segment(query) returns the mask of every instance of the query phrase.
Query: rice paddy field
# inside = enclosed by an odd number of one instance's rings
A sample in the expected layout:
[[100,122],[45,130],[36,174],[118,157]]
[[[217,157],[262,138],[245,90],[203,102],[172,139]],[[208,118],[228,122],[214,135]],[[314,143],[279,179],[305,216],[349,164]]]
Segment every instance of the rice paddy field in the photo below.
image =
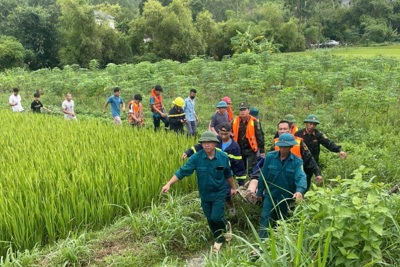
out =
[[390,46],[386,46],[366,47],[349,47],[343,46],[336,48],[327,48],[315,49],[304,52],[289,53],[289,54],[306,55],[310,55],[316,53],[322,53],[327,52],[332,55],[351,57],[371,58],[376,57],[388,57],[393,58],[400,59],[400,45],[394,45]]
[[[162,132],[156,135],[151,131],[143,130],[139,132],[129,127],[114,127],[109,124],[99,123],[94,121],[78,122],[65,121],[62,117],[57,117],[24,113],[14,114],[10,111],[1,110],[2,123],[1,127],[2,137],[0,141],[1,152],[0,163],[1,176],[0,183],[0,241],[0,250],[3,254],[10,245],[20,251],[37,245],[51,243],[77,229],[98,229],[129,213],[143,209],[159,198],[160,189],[182,163],[178,154],[194,142],[193,140]],[[187,180],[176,186],[186,192],[191,188]]]
[[[154,133],[147,101],[153,84],[162,84],[164,104],[168,110],[176,96],[186,97],[190,88],[197,88],[196,110],[201,122],[199,132],[206,128],[220,98],[225,95],[231,96],[235,108],[242,100],[258,108],[267,143],[276,131],[276,123],[287,113],[293,114],[299,126],[308,114],[316,114],[321,122],[317,127],[348,152],[348,158],[344,160],[323,148],[320,161],[323,166],[324,187],[315,187],[306,196],[306,201],[298,205],[292,218],[277,228],[276,233],[267,243],[261,243],[256,232],[261,209],[235,198],[238,214],[231,220],[236,235],[232,245],[216,256],[207,256],[206,266],[399,266],[399,195],[388,196],[387,191],[399,181],[400,79],[398,49],[389,47],[327,49],[287,54],[260,54],[244,53],[222,61],[196,58],[186,63],[165,60],[155,63],[144,62],[134,65],[109,65],[104,69],[82,69],[76,65],[30,72],[23,69],[11,69],[0,73],[1,154],[0,159],[0,266],[185,266],[185,259],[206,250],[211,238],[195,192],[188,197],[176,197],[175,192],[185,193],[196,190],[196,179],[186,179],[175,185],[171,193],[161,199],[160,188],[184,162],[180,158],[182,152],[197,141],[162,132]],[[122,88],[122,96],[126,103],[133,94],[142,93],[145,112],[146,128],[138,130],[126,125],[122,127],[112,126],[109,112],[103,114],[102,106],[116,84]],[[43,91],[42,102],[53,110],[52,114],[11,113],[7,100],[13,87],[19,87],[25,109],[37,88]],[[72,92],[79,121],[72,122],[63,120],[60,105],[66,92]],[[88,233],[117,222],[125,222],[120,229],[111,228],[107,237],[92,241]],[[255,242],[266,247],[260,261],[254,263],[247,255]],[[38,252],[35,248],[53,244],[52,252]],[[41,259],[31,260],[38,253]],[[30,259],[30,264],[22,262]]]

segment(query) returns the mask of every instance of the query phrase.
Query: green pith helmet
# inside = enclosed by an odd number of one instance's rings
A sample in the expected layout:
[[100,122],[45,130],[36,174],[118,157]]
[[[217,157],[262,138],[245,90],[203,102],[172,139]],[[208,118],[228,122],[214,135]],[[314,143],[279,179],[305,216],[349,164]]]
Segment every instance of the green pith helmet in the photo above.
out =
[[218,143],[219,141],[216,134],[214,132],[210,131],[206,131],[204,132],[203,132],[199,140],[200,143],[205,142],[214,142]]
[[288,121],[290,123],[295,123],[296,121],[293,115],[291,114],[287,114],[284,118],[284,120]]
[[254,116],[254,117],[258,118],[259,111],[256,107],[252,107],[251,109],[250,107],[250,115]]
[[293,146],[297,144],[293,135],[289,133],[284,133],[280,135],[278,141],[275,145],[281,147],[289,147]]
[[317,116],[313,114],[309,114],[311,115],[308,115],[306,119],[305,118],[304,123],[308,123],[307,122],[319,124],[320,123]]
[[219,108],[228,108],[228,106],[226,102],[224,101],[220,101],[217,105],[216,107]]

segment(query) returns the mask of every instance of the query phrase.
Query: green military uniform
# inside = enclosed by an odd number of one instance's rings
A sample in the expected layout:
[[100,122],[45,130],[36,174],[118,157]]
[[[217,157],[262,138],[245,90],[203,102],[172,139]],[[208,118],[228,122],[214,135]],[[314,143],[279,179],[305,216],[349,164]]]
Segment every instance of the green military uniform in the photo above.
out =
[[[336,152],[338,153],[342,151],[340,146],[337,145],[332,141],[322,132],[316,129],[311,133],[307,132],[306,128],[301,130],[297,131],[294,135],[299,137],[303,139],[304,143],[306,144],[318,165],[319,163],[320,145],[322,145],[326,148],[332,152]],[[310,113],[304,121],[304,123],[313,123],[318,125],[320,123],[316,115]]]
[[[281,151],[275,151],[267,154],[264,164],[261,171],[262,174],[259,178],[257,194],[258,198],[264,196],[263,206],[261,216],[261,228],[259,234],[261,238],[266,238],[268,235],[268,226],[282,216],[286,217],[288,213],[288,207],[290,203],[294,201],[293,194],[297,192],[303,194],[305,193],[307,185],[306,182],[306,176],[302,168],[303,160],[291,153],[288,154],[285,159],[281,159]],[[294,140],[294,136],[288,133],[283,133],[280,137],[276,145],[280,147],[292,147],[298,143]]]
[[227,179],[233,176],[228,157],[224,152],[217,150],[215,152],[215,156],[211,159],[209,159],[205,151],[201,150],[190,157],[186,164],[183,166],[175,173],[176,177],[180,180],[187,176],[190,176],[195,170],[197,175],[198,187],[202,208],[214,237],[221,244],[224,240],[223,234],[226,228],[226,223],[224,218],[225,214],[224,210],[225,206],[226,188]]

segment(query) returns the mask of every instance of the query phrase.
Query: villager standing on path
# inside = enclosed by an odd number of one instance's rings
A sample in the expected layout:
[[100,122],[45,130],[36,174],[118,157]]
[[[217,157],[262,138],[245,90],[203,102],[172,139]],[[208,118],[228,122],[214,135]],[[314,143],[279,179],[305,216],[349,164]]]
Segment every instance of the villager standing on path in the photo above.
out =
[[66,99],[62,102],[62,112],[63,110],[65,120],[73,120],[77,121],[77,118],[74,110],[75,106],[74,102],[72,99],[72,94],[68,92],[66,95]]
[[44,106],[43,105],[40,100],[40,94],[41,93],[37,92],[35,93],[34,94],[34,100],[31,104],[31,111],[35,113],[41,113],[41,108],[42,108],[48,112],[52,112],[52,111]]
[[122,125],[121,114],[120,116],[121,111],[120,108],[122,105],[122,112],[125,112],[125,104],[121,97],[120,96],[120,89],[119,87],[115,87],[113,91],[114,91],[114,94],[108,98],[104,106],[103,111],[105,114],[108,105],[110,102],[111,106],[111,112],[113,119],[114,123],[118,125]]
[[150,97],[150,107],[153,115],[153,119],[154,129],[155,131],[159,130],[160,126],[160,122],[161,120],[164,124],[166,130],[169,126],[168,116],[165,111],[165,110],[161,93],[162,93],[163,89],[160,85],[157,85],[152,89]]
[[177,171],[162,189],[161,192],[165,193],[169,191],[171,185],[196,171],[198,186],[202,209],[207,219],[209,227],[215,240],[214,247],[215,252],[219,251],[225,239],[224,235],[226,228],[225,211],[224,213],[227,181],[231,187],[231,195],[235,197],[236,191],[235,183],[233,179],[228,156],[223,152],[216,149],[216,145],[219,141],[216,134],[207,130],[201,136],[199,141],[204,149],[191,156],[184,166]]
[[[316,129],[317,125],[320,123],[316,115],[310,113],[304,121],[306,127],[296,132],[295,135],[303,139],[303,140],[307,146],[318,165],[320,166],[319,161],[320,149],[320,145],[322,145],[330,151],[338,153],[343,159],[347,159],[347,154],[340,148],[342,147],[337,145],[332,141],[322,132]],[[306,169],[307,180],[307,184],[310,185],[313,173],[310,169]]]
[[241,102],[239,106],[240,114],[233,119],[232,125],[233,139],[238,143],[241,150],[242,158],[248,173],[248,177],[251,177],[252,170],[256,166],[258,159],[258,153],[261,157],[265,156],[264,140],[261,131],[258,119],[257,119],[250,115],[249,106],[246,102]]
[[189,96],[185,99],[184,103],[184,107],[183,109],[185,114],[185,118],[187,122],[186,125],[187,131],[187,135],[190,136],[196,136],[197,134],[197,125],[199,122],[199,120],[196,114],[195,109],[195,98],[197,93],[196,89],[190,89],[190,91]]
[[301,200],[306,190],[306,176],[302,167],[303,162],[300,158],[291,153],[291,147],[297,144],[292,134],[284,133],[279,137],[279,141],[275,145],[279,147],[279,151],[276,151],[268,153],[261,171],[262,174],[259,179],[257,194],[258,198],[264,197],[261,216],[261,225],[259,235],[262,239],[266,238],[269,232],[268,227],[273,226],[278,219],[287,216],[289,205],[295,200]]
[[176,133],[184,133],[184,126],[187,122],[185,118],[185,114],[183,110],[184,105],[184,101],[182,97],[178,97],[172,102],[174,106],[170,109],[168,115],[170,130],[174,131]]
[[212,117],[209,126],[209,130],[213,132],[218,135],[220,126],[225,122],[229,122],[228,117],[227,110],[228,106],[226,102],[222,101],[220,101],[217,105],[217,110]]
[[13,88],[13,93],[10,95],[9,100],[9,104],[11,107],[13,112],[23,112],[24,110],[24,109],[21,104],[21,97],[19,94],[19,88]]

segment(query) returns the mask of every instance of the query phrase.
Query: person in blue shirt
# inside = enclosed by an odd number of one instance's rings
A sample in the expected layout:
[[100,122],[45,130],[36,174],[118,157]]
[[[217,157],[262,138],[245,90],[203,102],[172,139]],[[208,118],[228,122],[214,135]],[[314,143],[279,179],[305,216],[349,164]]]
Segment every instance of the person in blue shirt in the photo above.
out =
[[195,98],[197,93],[196,89],[190,89],[190,92],[189,97],[186,98],[184,102],[184,107],[183,109],[185,114],[185,118],[187,122],[186,125],[187,131],[187,135],[190,136],[196,136],[197,134],[197,124],[199,121],[195,111]]
[[215,240],[214,247],[215,252],[219,251],[225,239],[226,224],[224,207],[225,209],[226,183],[228,182],[231,188],[231,195],[235,196],[236,192],[236,188],[228,156],[223,152],[215,148],[219,141],[216,134],[210,131],[205,131],[201,136],[199,141],[204,149],[191,156],[184,166],[182,166],[162,188],[161,193],[167,193],[170,189],[171,185],[181,180],[185,177],[192,175],[195,170],[196,172],[197,180],[202,209],[207,219],[209,227]]
[[122,122],[120,114],[120,107],[122,104],[122,112],[125,112],[125,105],[121,97],[120,96],[120,89],[119,87],[115,87],[114,90],[114,94],[108,98],[104,106],[103,111],[105,114],[108,105],[110,102],[111,106],[111,111],[113,119],[115,124],[120,125],[122,125]]
[[301,200],[307,188],[306,176],[302,168],[303,163],[302,159],[291,153],[290,149],[296,144],[294,136],[288,133],[283,133],[275,145],[279,147],[279,151],[269,152],[266,156],[259,179],[258,186],[257,195],[260,199],[264,197],[261,216],[261,225],[259,235],[262,240],[268,236],[268,227],[273,225],[279,218],[288,216],[288,206],[295,200]]
[[[231,138],[232,130],[230,122],[226,122],[221,125],[219,130],[219,134],[217,137],[219,141],[216,146],[218,150],[219,149],[227,154],[229,158],[232,171],[239,185],[240,186],[244,185],[246,178],[246,170],[243,163],[239,145]],[[233,216],[236,212],[232,197],[230,193],[230,186],[231,185],[227,184],[227,190],[226,201],[229,207],[229,213]],[[195,153],[203,149],[202,144],[197,144],[184,152],[182,156],[182,160],[188,157],[190,157]]]

